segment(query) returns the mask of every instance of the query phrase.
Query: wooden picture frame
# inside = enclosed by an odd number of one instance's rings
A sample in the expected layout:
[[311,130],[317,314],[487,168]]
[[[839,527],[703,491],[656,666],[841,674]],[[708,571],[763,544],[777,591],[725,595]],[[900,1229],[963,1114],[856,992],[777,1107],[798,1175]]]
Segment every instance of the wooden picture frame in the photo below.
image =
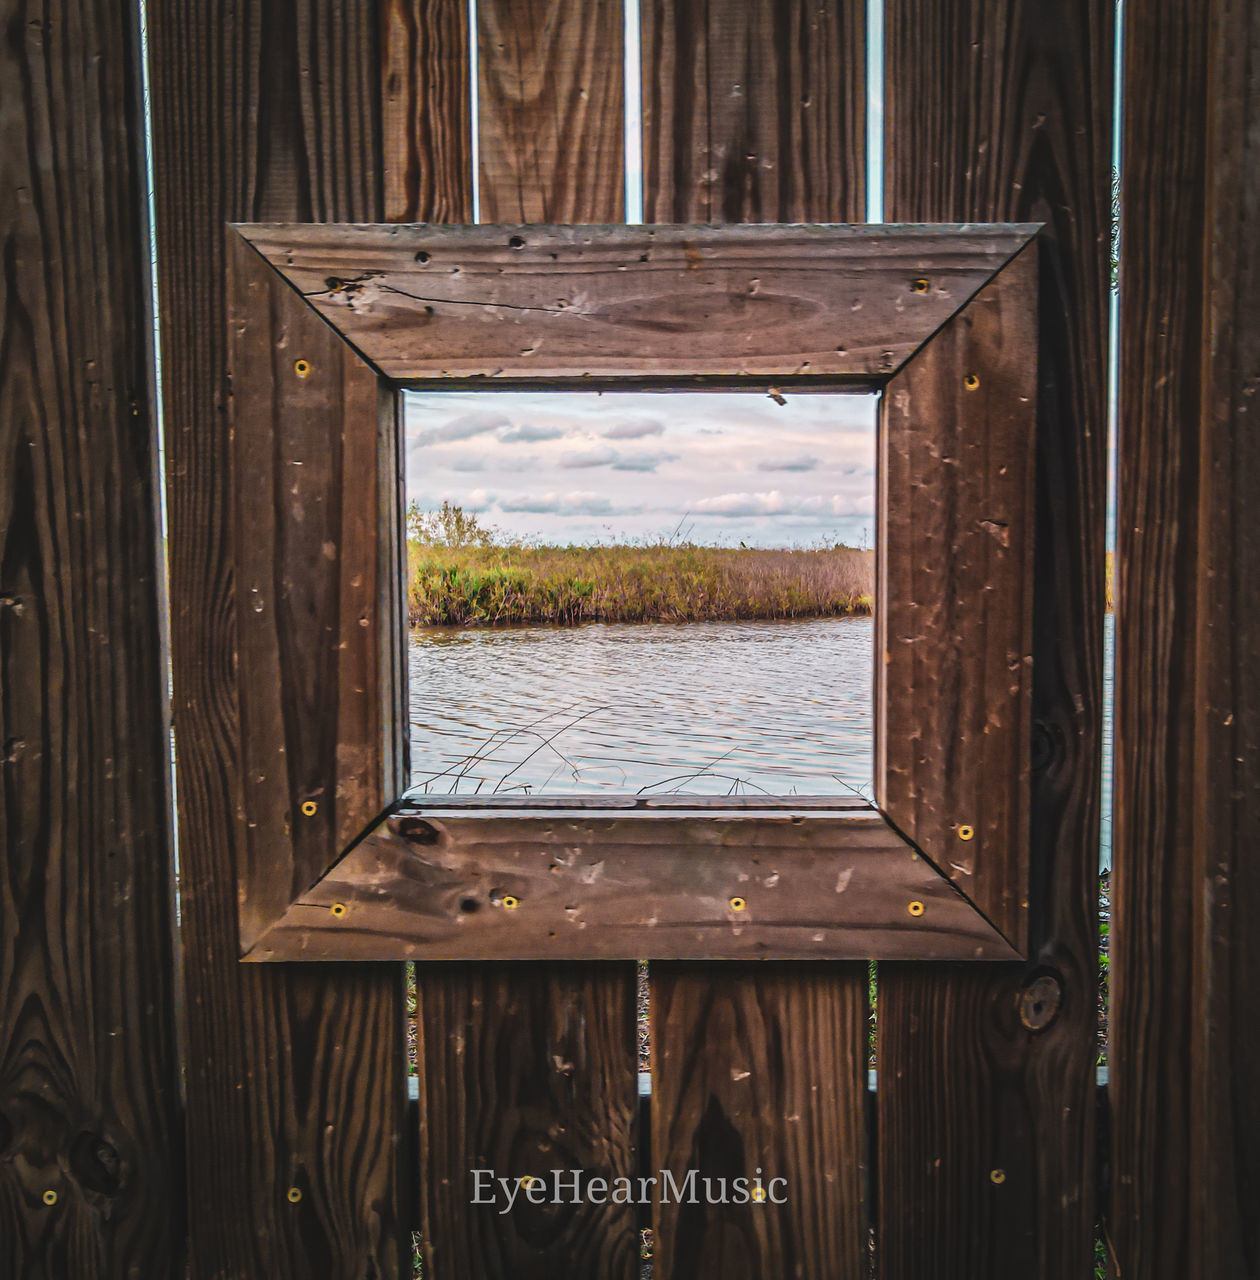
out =
[[[240,933],[243,959],[1018,959],[1027,949],[1034,482],[1038,352],[1036,224],[965,226],[504,227],[237,225],[227,229],[236,563],[241,798]],[[878,449],[875,723],[876,805],[838,798],[403,799],[407,773],[399,388],[857,387],[882,389]]]

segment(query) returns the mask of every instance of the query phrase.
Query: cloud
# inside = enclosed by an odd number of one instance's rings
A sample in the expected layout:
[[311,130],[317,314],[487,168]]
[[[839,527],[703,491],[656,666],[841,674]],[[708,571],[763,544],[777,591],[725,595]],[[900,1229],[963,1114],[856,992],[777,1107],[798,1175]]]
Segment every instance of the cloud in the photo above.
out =
[[501,498],[498,503],[500,510],[510,513],[548,514],[566,516],[575,515],[600,515],[625,514],[634,511],[634,508],[615,508],[610,500],[592,492],[574,491],[564,494],[548,493],[540,495],[523,495],[512,498]]
[[613,464],[612,470],[634,472],[654,472],[661,463],[677,460],[678,454],[657,451],[622,456],[618,461]]
[[548,441],[561,438],[566,434],[564,429],[525,423],[501,432],[498,438],[501,442],[508,443]]
[[578,469],[605,466],[616,462],[619,458],[617,451],[606,445],[579,451],[573,451],[562,454],[559,460],[559,466],[568,469]]
[[619,440],[637,439],[657,435],[661,435],[664,431],[664,426],[659,420],[648,417],[629,419],[615,425],[603,433],[604,438]]
[[441,426],[417,432],[409,442],[409,447],[419,447],[468,439],[511,426],[511,420],[501,412],[485,410],[469,412],[452,419]]
[[486,469],[485,459],[477,455],[462,455],[451,460],[446,464],[450,470],[458,472],[480,472]]
[[758,463],[757,469],[764,472],[807,472],[816,469],[821,463],[820,459],[811,455],[800,455],[795,457],[777,458],[769,458]]
[[869,497],[856,498],[837,495],[817,495],[787,499],[778,489],[764,492],[735,492],[697,500],[689,505],[692,511],[709,515],[732,517],[765,516],[815,516],[866,515],[872,505]]

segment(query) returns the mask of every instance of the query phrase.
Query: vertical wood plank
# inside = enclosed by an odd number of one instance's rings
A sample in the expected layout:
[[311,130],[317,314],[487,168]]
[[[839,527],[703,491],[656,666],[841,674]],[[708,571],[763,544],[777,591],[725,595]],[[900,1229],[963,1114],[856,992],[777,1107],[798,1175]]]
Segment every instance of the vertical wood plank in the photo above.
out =
[[620,222],[624,215],[624,26],[622,0],[480,0],[477,6],[479,183],[481,221],[493,223],[547,223]]
[[242,792],[238,764],[240,726],[235,691],[236,628],[228,422],[225,222],[239,220],[372,220],[382,213],[377,94],[379,12],[370,0],[255,0],[228,10],[208,0],[186,0],[152,9],[150,28],[163,361],[168,439],[172,621],[186,1008],[190,1245],[194,1277],[398,1277],[406,1265],[398,1159],[405,1099],[401,966],[281,967],[239,965],[234,861]]
[[1260,1025],[1255,1015],[1255,994],[1260,984],[1260,856],[1260,532],[1254,518],[1255,497],[1260,491],[1260,440],[1253,399],[1260,380],[1260,252],[1255,234],[1260,208],[1260,12],[1239,0],[1220,0],[1212,7],[1208,117],[1207,324],[1204,338],[1205,396],[1198,507],[1198,589],[1195,876],[1204,896],[1196,941],[1194,1007],[1200,1012],[1194,1038],[1191,1131],[1198,1136],[1187,1183],[1194,1193],[1191,1250],[1203,1278],[1260,1274]]
[[[649,975],[653,1026],[652,1173],[667,1167],[680,1179],[692,1168],[709,1177],[751,1177],[757,1166],[788,1181],[790,1205],[654,1205],[656,1274],[663,1280],[729,1275],[770,1280],[797,1274],[853,1280],[866,1275],[867,1220],[865,1123],[867,966],[742,966],[654,963]],[[642,10],[645,218],[649,221],[862,221],[865,213],[865,5],[849,0],[818,6],[723,0],[704,6],[645,0]],[[736,1057],[750,1075],[734,1079]]]
[[1260,905],[1260,864],[1255,857],[1260,789],[1260,742],[1257,738],[1260,562],[1252,512],[1260,476],[1252,397],[1260,369],[1259,268],[1254,231],[1260,200],[1255,142],[1260,111],[1260,24],[1253,6],[1226,1],[1205,7],[1185,4],[1126,6],[1120,469],[1111,1079],[1115,1184],[1110,1232],[1117,1273],[1171,1278],[1260,1275],[1260,1204],[1254,1152],[1260,1139],[1260,1037],[1254,1012],[1260,957],[1254,924]]
[[0,1275],[36,1279],[177,1275],[183,1262],[182,1177],[172,946],[173,897],[166,776],[168,743],[160,624],[155,433],[138,8],[80,0],[67,5],[0,3],[2,111],[0,115],[0,233],[4,262],[0,321]]
[[382,163],[384,175],[384,216],[387,221],[409,222],[424,221],[457,224],[472,223],[470,50],[468,0],[381,0],[381,65]]
[[[886,52],[886,217],[897,221],[1041,219],[1049,227],[1041,268],[1040,319],[1048,360],[1040,371],[1034,630],[1031,965],[1028,971],[881,965],[879,1002],[880,1264],[885,1277],[1072,1277],[1087,1273],[1094,1235],[1093,1112],[1101,644],[1113,7],[1079,1],[1063,6],[973,0],[946,7],[918,0],[888,0]],[[1039,1032],[1025,1030],[1014,1012],[1024,972],[1051,972],[1063,986],[1063,1002],[1056,1020]]]
[[[652,1175],[669,1170],[684,1193],[662,1197],[656,1212],[655,1274],[675,1280],[724,1280],[728,1277],[861,1277],[867,1233],[863,1160],[866,1077],[866,989],[854,979],[856,965],[822,964],[651,965],[650,969],[653,1060]],[[746,1194],[759,1175],[765,1182],[766,1198],[756,1203]]]
[[[585,1193],[591,1179],[604,1179],[607,1198],[617,1180],[636,1176],[633,1145],[637,1104],[634,1006],[626,997],[624,964],[517,964],[417,966],[422,1014],[418,1049],[421,1066],[420,1179],[423,1190],[422,1236],[426,1277],[501,1277],[513,1280],[632,1280],[638,1274],[637,1207],[625,1201],[601,1203]],[[502,1185],[494,1189],[495,1203],[486,1203],[492,1184],[486,1170],[518,1187],[522,1178],[542,1178],[545,1202],[534,1204],[518,1193],[510,1208]],[[573,1191],[575,1171],[581,1179],[582,1199]]]
[[[573,1280],[630,1280],[638,1266],[635,1210],[623,1207],[520,1206],[501,1217],[496,1206],[470,1204],[470,1169],[495,1165],[502,1178],[531,1172],[524,1164],[581,1169],[589,1176],[628,1176],[634,1169],[638,1103],[634,1022],[636,978],[632,965],[549,966],[507,964],[417,965],[417,1012],[422,1089],[419,1108],[422,1245],[429,1280],[550,1280],[560,1274]],[[563,4],[556,0],[483,0],[479,5],[480,197],[482,221],[618,222],[623,211],[622,6],[607,0]],[[417,216],[434,219],[437,213],[421,205]]]
[[717,0],[691,5],[683,0],[642,0],[644,211],[648,222],[828,222],[864,220],[866,149],[866,5],[858,0]]

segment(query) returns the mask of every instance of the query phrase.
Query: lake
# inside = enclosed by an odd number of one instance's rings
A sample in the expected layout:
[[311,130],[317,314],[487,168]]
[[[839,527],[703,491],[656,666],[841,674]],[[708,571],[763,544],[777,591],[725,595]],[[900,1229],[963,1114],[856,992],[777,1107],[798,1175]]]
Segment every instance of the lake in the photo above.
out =
[[[470,795],[634,793],[657,794],[857,794],[871,798],[873,622],[867,617],[799,621],[588,625],[574,628],[416,629],[410,638],[410,709],[413,787],[422,793]],[[1107,678],[1104,727],[1103,866],[1110,863],[1111,616],[1107,620]]]

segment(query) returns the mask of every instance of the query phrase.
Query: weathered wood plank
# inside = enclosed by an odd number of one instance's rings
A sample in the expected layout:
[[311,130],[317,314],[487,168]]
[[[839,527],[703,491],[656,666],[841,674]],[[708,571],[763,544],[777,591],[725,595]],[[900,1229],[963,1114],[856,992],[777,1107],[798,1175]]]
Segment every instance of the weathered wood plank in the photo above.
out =
[[[794,1273],[827,1275],[834,1280],[865,1280],[867,1207],[853,1191],[868,1156],[865,1130],[867,965],[847,963],[829,965],[826,980],[775,978],[768,969],[741,969],[738,992],[732,992],[730,967],[655,963],[649,969],[657,1015],[651,1127],[655,1145],[683,1155],[683,1165],[700,1157],[709,1176],[747,1177],[746,1155],[762,1149],[767,1125],[749,1111],[750,1093],[729,1092],[732,1039],[725,1014],[717,1023],[702,1014],[711,990],[715,1008],[756,1010],[756,1020],[745,1020],[738,1042],[751,1060],[769,1062],[786,1045],[795,1051],[780,1070],[757,1073],[756,1106],[785,1126],[774,1163],[801,1200],[800,1209],[776,1214],[766,1233],[748,1236],[730,1209],[688,1206],[686,1221],[670,1219],[668,1206],[654,1205],[660,1273],[672,1280],[738,1275],[746,1280],[781,1280]],[[865,134],[864,40],[850,40],[839,64],[819,55],[796,50],[742,36],[741,27],[757,31],[770,10],[777,30],[809,31],[812,19],[780,16],[788,6],[723,3],[706,5],[703,33],[717,51],[746,49],[753,73],[742,87],[746,121],[773,119],[788,124],[772,150],[760,127],[736,125],[735,136],[756,136],[761,157],[794,174],[791,192],[759,171],[756,192],[767,199],[775,186],[779,208],[805,221],[862,221],[865,216],[865,171],[855,152]],[[686,170],[696,152],[675,151],[670,176],[655,168],[665,139],[702,139],[708,151],[736,140],[709,125],[721,91],[701,94],[683,59],[669,67],[650,26],[666,11],[645,6],[644,101],[654,139],[645,136],[646,187],[643,198],[647,217],[699,217],[698,210],[673,213],[674,200],[693,202],[701,189],[715,194],[707,168]],[[819,142],[826,129],[791,97],[803,74],[816,74],[820,83],[849,86],[838,93],[819,93],[819,116],[839,121],[846,134],[845,157]],[[741,156],[736,157],[706,218],[753,218]],[[709,1082],[726,1104],[715,1109],[721,1142],[711,1141],[710,1108],[696,1109],[697,1090]],[[850,342],[849,316],[838,315],[831,327],[830,358]],[[803,1111],[794,1072],[807,1063],[813,1073],[808,1100],[817,1106]],[[688,7],[671,10],[687,38],[701,30]],[[659,1015],[676,984],[680,998],[667,1025]],[[802,155],[788,139],[808,127],[811,139]],[[845,25],[855,31],[860,5],[845,3]],[[909,277],[908,307],[926,296],[913,292],[919,271]],[[744,1246],[731,1248],[732,1226]],[[771,329],[757,320],[763,344]],[[751,234],[733,227],[725,235]],[[871,352],[877,366],[886,355]]]
[[402,734],[405,699],[389,650],[402,651],[398,593],[402,574],[398,509],[392,498],[398,485],[397,408],[395,391],[357,356],[235,232],[229,230],[228,326],[236,525],[234,551],[238,625],[238,686],[245,823],[238,874],[242,949],[248,949],[292,900],[322,874],[405,788]]
[[1232,0],[1213,6],[1208,129],[1207,323],[1203,341],[1207,393],[1200,451],[1196,765],[1195,879],[1203,894],[1197,943],[1194,1004],[1199,1013],[1192,1056],[1193,1092],[1191,1130],[1197,1137],[1187,1184],[1194,1191],[1191,1248],[1202,1278],[1260,1273],[1260,1186],[1254,1156],[1260,1148],[1260,1022],[1255,1015],[1255,992],[1260,986],[1260,859],[1256,854],[1260,829],[1260,534],[1254,518],[1255,495],[1260,492],[1260,435],[1256,430],[1254,398],[1260,379],[1260,262],[1255,231],[1260,216],[1260,16],[1254,6]]
[[479,0],[477,5],[479,178],[480,220],[492,223],[619,223],[624,216],[624,24],[621,0]]
[[[817,964],[651,966],[651,1026],[654,1074],[651,1171],[670,1171],[680,1187],[694,1169],[696,1203],[670,1196],[656,1211],[655,1274],[667,1280],[726,1280],[731,1276],[859,1277],[866,1243],[863,1152],[866,1079],[866,993],[847,966]],[[753,1180],[760,1174],[767,1198],[740,1202],[733,1178]],[[706,1188],[705,1179],[726,1179],[731,1204],[708,1204],[706,1191],[719,1195],[717,1181]]]
[[182,1268],[182,1170],[172,954],[173,891],[166,778],[168,744],[160,621],[155,434],[138,9],[78,0],[66,5],[2,3],[0,232],[5,264],[0,316],[0,1260],[0,1275],[42,1280],[175,1275]]
[[[484,1150],[504,1150],[477,1137],[488,1118],[527,1155],[550,1156],[577,1167],[626,1173],[634,1169],[638,1104],[634,1028],[636,973],[627,963],[583,968],[460,964],[417,967],[422,1089],[419,1109],[423,1246],[428,1280],[551,1280],[562,1274],[575,1280],[630,1280],[637,1268],[636,1216],[620,1208],[521,1209],[507,1217],[468,1202],[467,1175]],[[482,118],[481,215],[590,223],[620,218],[621,90],[620,8],[604,0],[568,5],[503,2],[478,6]],[[496,1110],[486,1103],[489,1090],[508,1109]],[[520,23],[519,34],[504,29],[505,22]],[[492,124],[504,137],[487,136]]]
[[617,377],[636,375],[866,378],[891,373],[1036,234],[1034,225],[961,228],[819,226],[726,228],[488,227],[475,231],[424,226],[341,227],[241,226],[239,230],[371,363],[393,379]]
[[614,812],[549,809],[534,811],[424,809],[384,821],[260,939],[250,959],[401,958],[448,959],[866,958],[1010,959],[1012,948],[947,881],[894,832],[875,809],[726,813],[711,809]]
[[471,169],[472,165],[469,18],[467,0],[380,0],[381,42],[381,116],[384,216],[388,221],[411,222],[423,220],[459,224],[472,222]]
[[1032,682],[1033,492],[1036,415],[1036,246],[1029,246],[913,357],[883,389],[879,434],[875,731],[876,800],[886,815],[1022,951],[1027,937],[1029,743]]
[[864,217],[866,149],[866,5],[855,0],[828,0],[823,4],[773,0],[718,0],[702,5],[676,0],[644,0],[641,10],[644,195],[645,219],[650,222],[721,223],[862,221]]
[[[637,1111],[634,1005],[626,996],[626,967],[621,965],[503,965],[417,966],[422,1078],[419,1176],[423,1192],[422,1242],[426,1277],[510,1277],[514,1280],[630,1280],[638,1275],[637,1206],[611,1201],[612,1180],[638,1176],[633,1157]],[[477,1168],[516,1183],[524,1177],[542,1178],[549,1203],[532,1204],[520,1193],[510,1209],[501,1186],[495,1203],[478,1203]],[[584,1192],[594,1177],[606,1180],[608,1204]],[[583,1187],[581,1203],[574,1204],[573,1173]]]
[[[944,6],[920,0],[890,0],[886,22],[886,216],[896,219],[1035,218],[1048,224],[1039,283],[1043,362],[1039,374],[1037,529],[1035,551],[1031,943],[1033,960],[1061,984],[1064,997],[1055,1021],[1034,1033],[1010,1019],[1022,978],[1020,968],[941,972],[882,965],[879,1003],[880,1267],[887,1278],[1030,1276],[1077,1280],[1089,1269],[1094,1233],[1093,1135],[1097,864],[1106,395],[1105,391],[1114,7],[1077,0],[1065,6],[974,0]],[[958,1107],[930,1106],[930,1098],[957,1099]],[[1026,1137],[1012,1149],[1005,1134]]]
[[1260,475],[1252,401],[1258,370],[1257,262],[1254,229],[1260,206],[1256,153],[1260,28],[1253,5],[1138,5],[1126,10],[1123,289],[1121,293],[1119,583],[1117,608],[1115,910],[1111,1028],[1111,1077],[1115,1178],[1110,1229],[1117,1274],[1181,1277],[1252,1276],[1260,1265],[1255,1145],[1260,1139],[1260,1044],[1254,996],[1260,968],[1255,921],[1260,905],[1257,651],[1260,570],[1253,511]]
[[409,1264],[405,1254],[399,1158],[405,1092],[401,970],[395,966],[290,971],[239,966],[235,870],[242,788],[237,766],[240,732],[235,689],[236,624],[227,368],[225,221],[248,218],[380,218],[377,99],[379,14],[374,3],[307,0],[281,5],[254,0],[227,10],[208,0],[186,0],[149,11],[170,511],[171,593],[186,1003],[190,1248],[194,1276],[239,1277],[399,1276]]

